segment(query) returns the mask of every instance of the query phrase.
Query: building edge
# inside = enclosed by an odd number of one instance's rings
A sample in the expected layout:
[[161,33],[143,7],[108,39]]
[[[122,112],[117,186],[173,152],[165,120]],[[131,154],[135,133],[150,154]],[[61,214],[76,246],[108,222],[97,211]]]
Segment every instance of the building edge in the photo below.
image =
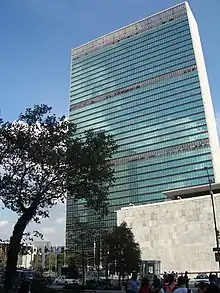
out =
[[[85,43],[75,47],[71,49],[72,56],[73,58],[75,53],[76,55],[78,51],[86,51],[88,46],[92,46],[93,48],[97,42],[101,41],[105,42],[107,38],[115,38],[117,34],[118,34],[124,30],[129,29],[127,30],[131,29],[137,25],[139,25],[144,22],[146,21],[150,21],[155,18],[157,18],[157,17],[162,19],[164,18],[166,13],[176,9],[184,7],[185,10],[188,3],[189,2],[183,1],[183,2],[167,8],[161,11],[157,12],[153,14],[143,18],[137,21],[135,21],[120,28],[112,31],[103,35],[93,39]],[[173,13],[175,13],[174,10]]]
[[212,157],[214,174],[216,183],[220,182],[220,150],[218,136],[217,128],[212,100],[209,83],[207,73],[203,52],[199,31],[198,26],[190,7],[188,3],[185,2],[189,23],[195,55],[198,72],[203,101],[206,120],[208,131]]

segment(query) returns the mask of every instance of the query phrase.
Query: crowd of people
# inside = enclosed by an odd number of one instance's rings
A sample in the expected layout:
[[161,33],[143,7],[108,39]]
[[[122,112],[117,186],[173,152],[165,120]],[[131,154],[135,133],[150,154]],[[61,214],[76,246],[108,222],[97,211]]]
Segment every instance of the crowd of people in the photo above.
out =
[[[138,283],[137,280],[137,274],[135,273],[132,274],[132,278],[128,282],[126,291],[129,293],[193,293],[189,286],[189,280],[188,273],[183,274],[179,275],[173,272],[169,274],[164,273],[163,278],[159,278],[155,275],[152,282],[150,282],[150,278],[147,276],[142,278],[140,286]],[[209,278],[209,283],[208,285],[202,282],[199,284],[197,293],[220,293],[220,289],[216,282],[217,282],[217,275],[210,273]]]

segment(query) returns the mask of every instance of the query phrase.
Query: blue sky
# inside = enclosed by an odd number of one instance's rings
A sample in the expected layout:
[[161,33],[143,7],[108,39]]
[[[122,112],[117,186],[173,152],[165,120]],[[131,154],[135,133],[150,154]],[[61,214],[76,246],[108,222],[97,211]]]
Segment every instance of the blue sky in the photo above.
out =
[[[174,5],[183,2],[178,0],[0,0],[0,34],[1,38],[0,51],[0,105],[1,115],[4,119],[11,120],[16,119],[21,111],[35,104],[45,103],[51,105],[56,114],[67,114],[68,108],[69,73],[71,48],[79,45],[133,22]],[[220,60],[219,56],[220,38],[219,28],[220,24],[219,12],[220,8],[220,0],[205,1],[201,0],[190,0],[189,2],[199,25],[215,110],[217,119],[220,120],[220,87],[219,76]],[[52,214],[52,218],[42,223],[42,228],[52,241],[61,244],[60,233],[64,231],[64,207],[59,207]],[[3,211],[0,215],[0,229],[4,237],[8,234],[15,219],[9,212]]]

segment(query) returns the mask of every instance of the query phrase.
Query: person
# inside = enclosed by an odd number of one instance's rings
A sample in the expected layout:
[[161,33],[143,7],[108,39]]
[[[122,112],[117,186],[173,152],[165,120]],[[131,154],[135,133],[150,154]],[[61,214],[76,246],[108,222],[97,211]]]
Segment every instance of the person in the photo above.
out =
[[192,291],[190,289],[186,288],[185,276],[184,278],[184,276],[180,276],[179,278],[178,276],[177,288],[173,290],[175,291],[172,292],[177,293],[192,293]]
[[166,271],[164,271],[163,278],[163,280],[164,284],[168,283],[168,275]]
[[127,292],[130,293],[138,293],[138,285],[137,278],[137,274],[138,273],[134,272],[133,271],[131,279],[128,281],[127,286]]
[[213,274],[210,273],[209,278],[210,283],[207,287],[207,293],[220,293],[220,289],[216,283],[217,279],[217,275]]
[[153,284],[152,285],[150,291],[152,293],[164,293],[164,289],[163,291],[162,285],[160,279],[156,276],[154,276]]
[[185,280],[186,288],[189,288],[189,281],[190,279],[188,277],[188,272],[186,271],[184,276]]
[[26,280],[21,284],[21,286],[18,292],[19,293],[30,293],[30,282]]
[[166,282],[164,289],[165,287],[165,292],[168,293],[172,293],[175,287],[176,287],[175,276],[176,275],[170,274],[169,274],[167,278],[167,284]]
[[199,293],[207,293],[207,288],[206,283],[201,281],[199,284],[198,289],[197,293],[198,292]]
[[141,285],[138,292],[141,293],[150,293],[150,286],[149,281],[147,277],[144,277],[142,280]]

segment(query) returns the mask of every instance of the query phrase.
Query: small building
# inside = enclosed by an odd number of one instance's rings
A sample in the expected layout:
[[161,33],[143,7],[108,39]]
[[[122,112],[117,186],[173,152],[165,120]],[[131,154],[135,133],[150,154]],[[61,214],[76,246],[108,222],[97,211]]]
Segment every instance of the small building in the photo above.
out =
[[[117,211],[117,221],[120,225],[124,220],[132,230],[135,236],[136,240],[140,245],[142,255],[142,259],[153,259],[161,261],[161,271],[173,271],[182,272],[186,271],[193,272],[207,272],[220,270],[218,264],[215,260],[215,256],[213,249],[216,245],[215,231],[211,198],[209,194],[209,185],[195,187],[165,192],[167,199],[165,202],[125,207]],[[220,210],[220,184],[214,184],[212,186],[216,211]],[[220,212],[216,213],[217,226],[220,227]]]
[[[18,260],[17,265],[18,267],[29,268],[31,267],[34,255],[34,246],[30,244],[24,244],[22,247],[20,252],[18,256]],[[4,267],[6,266],[7,258],[7,253],[8,249],[9,241],[0,241],[0,258],[1,266]]]

